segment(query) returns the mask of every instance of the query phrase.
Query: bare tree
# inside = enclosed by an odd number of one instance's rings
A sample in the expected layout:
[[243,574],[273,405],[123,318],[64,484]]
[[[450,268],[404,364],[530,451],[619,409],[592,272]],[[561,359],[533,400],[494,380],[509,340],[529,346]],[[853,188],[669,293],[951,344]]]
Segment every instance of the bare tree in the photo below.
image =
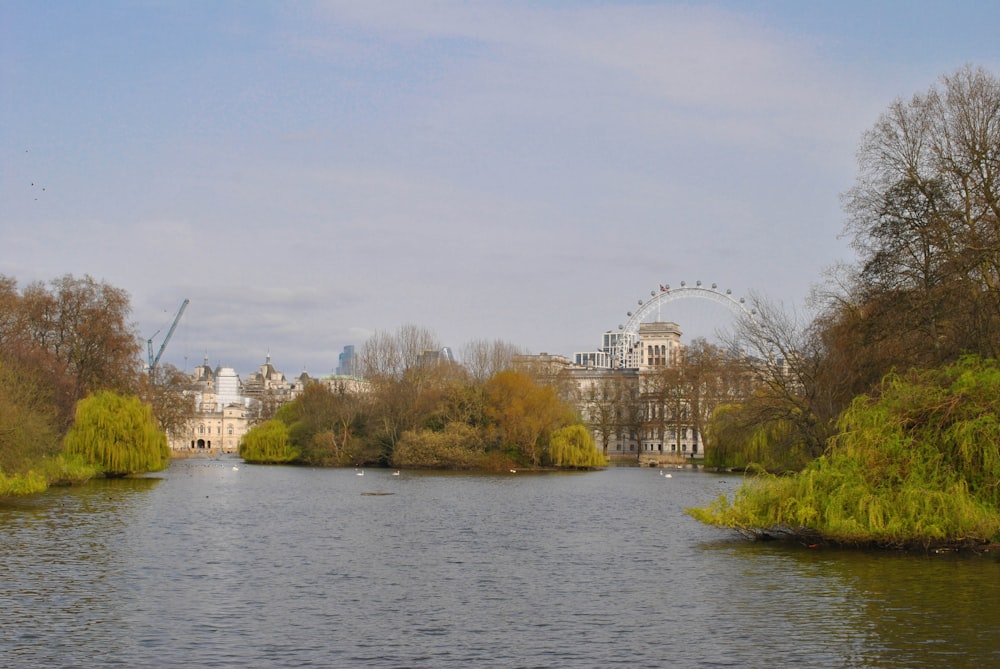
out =
[[619,370],[614,378],[616,405],[616,422],[617,436],[624,452],[626,445],[635,445],[637,457],[641,452],[641,433],[644,417],[644,406],[638,373],[634,370]]
[[441,345],[429,330],[413,325],[403,325],[394,333],[376,332],[363,346],[360,358],[360,372],[372,385],[371,412],[374,436],[382,457],[388,458],[403,432],[414,427],[419,414],[425,382],[434,385],[434,379],[440,376],[436,367],[441,362],[439,354]]
[[620,385],[617,381],[618,374],[603,373],[586,383],[578,402],[584,408],[585,418],[592,431],[598,435],[603,453],[607,455],[610,439],[615,435],[618,428],[619,398]]
[[433,333],[425,328],[409,324],[401,326],[395,333],[376,331],[365,343],[362,349],[359,362],[362,376],[376,383],[380,379],[401,379],[406,371],[419,365],[425,352],[440,350],[441,346]]
[[169,363],[154,367],[150,375],[140,376],[139,394],[142,399],[152,405],[154,414],[161,428],[170,436],[181,434],[189,420],[195,415],[195,397],[191,387],[190,377],[179,369]]
[[1000,351],[1000,80],[984,69],[967,66],[943,78],[926,93],[895,101],[865,136],[859,152],[859,173],[854,187],[843,196],[849,219],[846,228],[860,257],[841,317],[862,331],[858,344],[888,352],[879,369],[884,373],[894,366],[943,364],[965,351],[995,357]]
[[514,356],[526,354],[526,349],[499,339],[490,340],[480,339],[468,342],[461,348],[461,358],[472,379],[478,383],[482,383],[499,372],[512,368]]
[[820,371],[825,358],[814,324],[804,320],[794,311],[788,311],[782,306],[767,300],[758,294],[751,294],[750,301],[752,313],[741,318],[732,332],[723,336],[727,349],[744,352],[743,364],[758,391],[744,404],[746,420],[761,424],[782,421],[793,426],[798,439],[814,457],[821,454],[831,430],[833,416],[821,409],[823,394],[820,384]]

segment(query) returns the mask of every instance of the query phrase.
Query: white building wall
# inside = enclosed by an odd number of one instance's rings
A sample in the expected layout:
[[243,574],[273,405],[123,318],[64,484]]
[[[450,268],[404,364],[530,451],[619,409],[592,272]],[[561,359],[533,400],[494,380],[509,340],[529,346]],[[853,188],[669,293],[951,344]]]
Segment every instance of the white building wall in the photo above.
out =
[[225,367],[221,367],[216,370],[216,378],[215,382],[216,390],[216,401],[218,405],[224,407],[234,403],[238,404],[242,402],[239,376],[233,368]]

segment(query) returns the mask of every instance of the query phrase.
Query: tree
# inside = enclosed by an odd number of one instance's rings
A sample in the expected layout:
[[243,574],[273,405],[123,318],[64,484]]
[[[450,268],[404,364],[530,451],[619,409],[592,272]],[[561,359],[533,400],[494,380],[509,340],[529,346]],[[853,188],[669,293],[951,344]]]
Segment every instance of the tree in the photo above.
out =
[[435,337],[429,330],[412,325],[403,325],[394,334],[376,331],[363,346],[359,361],[360,372],[371,385],[371,413],[369,446],[378,451],[376,458],[387,463],[396,444],[405,431],[416,428],[419,422],[418,403],[424,380],[435,375],[441,348]]
[[934,545],[986,543],[1000,534],[1000,419],[996,399],[1000,392],[1000,362],[970,356],[942,368],[887,375],[875,394],[857,397],[839,421],[839,431],[826,454],[794,476],[763,476],[744,485],[731,503],[723,497],[707,508],[689,510],[692,516],[711,524],[729,527],[754,535],[781,533],[846,544],[928,548]]
[[6,347],[16,340],[23,339],[24,329],[21,320],[21,297],[17,289],[17,282],[12,278],[0,274],[0,347]]
[[951,362],[964,352],[994,357],[1000,354],[1000,80],[984,69],[967,66],[943,78],[925,93],[894,102],[865,136],[859,152],[859,173],[854,187],[843,197],[849,218],[846,229],[858,254],[858,264],[843,283],[847,294],[835,294],[826,303],[826,320],[832,331],[828,341],[841,359],[859,359],[867,369],[856,381],[871,386],[892,368],[927,367]]
[[79,280],[66,276],[52,283],[52,290],[39,282],[19,291],[15,280],[0,275],[0,465],[5,483],[0,488],[18,493],[37,491],[50,483],[84,480],[95,474],[93,468],[82,464],[79,457],[65,457],[59,452],[65,436],[73,421],[77,400],[90,390],[105,387],[128,388],[134,378],[124,370],[138,364],[133,355],[139,345],[125,323],[128,311],[127,295],[116,289],[88,278]]
[[441,431],[426,430],[414,430],[405,432],[393,452],[392,463],[398,467],[417,467],[469,469],[482,466],[483,462],[484,447],[480,431],[465,423],[449,423]]
[[430,330],[414,325],[408,324],[402,326],[394,333],[376,331],[365,343],[359,357],[359,369],[361,376],[375,383],[385,380],[400,380],[405,372],[420,365],[427,351],[439,351],[441,346],[436,337]]
[[596,434],[600,436],[602,454],[607,455],[610,439],[619,429],[620,396],[621,384],[617,382],[621,374],[602,374],[587,385],[580,400],[585,409],[586,419]]
[[486,383],[486,416],[498,441],[502,446],[512,448],[528,462],[537,466],[541,461],[551,433],[560,428],[576,422],[572,408],[560,400],[554,387],[536,384],[528,375],[508,369],[496,375]]
[[[484,390],[481,384],[470,381],[466,375],[459,373],[453,377],[444,379],[442,385],[428,399],[428,415],[423,423],[431,429],[441,429],[453,423],[460,423],[479,428],[484,424]],[[453,371],[461,372],[461,368]]]
[[[715,409],[706,425],[705,438],[706,443],[705,462],[706,466],[731,469],[760,469],[772,472],[798,471],[808,464],[815,456],[794,423],[758,406],[771,403],[764,390],[738,403],[722,405]],[[761,416],[770,416],[766,419],[761,421]]]
[[169,465],[170,453],[166,438],[154,418],[151,406],[134,396],[126,396],[110,391],[100,391],[79,401],[77,405],[75,421],[66,436],[64,442],[67,453],[81,455],[89,462],[98,466],[105,475],[114,477],[165,469]]
[[462,347],[461,356],[464,364],[474,382],[483,383],[497,373],[512,368],[514,357],[526,353],[523,348],[499,339],[491,340],[480,339],[471,341]]
[[342,465],[356,462],[359,453],[355,443],[364,421],[361,398],[343,388],[333,389],[322,383],[314,383],[306,386],[301,395],[292,402],[283,406],[277,416],[288,425],[288,437],[290,444],[299,450],[298,460],[308,465]]
[[127,392],[133,390],[139,371],[141,346],[137,332],[128,320],[131,310],[129,296],[125,291],[86,276],[81,279],[66,275],[51,282],[51,292],[36,282],[24,290],[24,296],[31,329],[38,343],[55,354],[66,366],[76,383],[78,398],[94,391],[106,389]]
[[190,385],[189,376],[171,364],[162,364],[156,366],[149,374],[139,378],[138,391],[141,398],[152,406],[154,415],[163,431],[169,435],[177,435],[183,433],[187,423],[195,413],[195,398],[193,393],[188,392]]
[[240,456],[247,462],[259,464],[274,464],[292,462],[299,456],[299,450],[289,443],[289,430],[285,423],[277,419],[272,419],[256,426],[246,433],[242,438],[239,449]]
[[696,434],[704,436],[706,423],[719,406],[745,399],[749,393],[746,367],[741,357],[728,354],[723,348],[714,345],[702,338],[697,338],[686,347],[680,362],[683,369],[691,412],[691,424]]
[[547,460],[553,465],[558,467],[579,468],[589,468],[607,466],[607,457],[598,450],[589,432],[583,425],[575,424],[555,430],[550,438],[547,454]]
[[39,458],[57,453],[61,447],[62,428],[51,394],[51,388],[33,372],[34,368],[14,365],[0,359],[0,472],[10,475],[27,473]]
[[739,320],[731,333],[724,337],[724,343],[729,350],[742,351],[742,364],[756,390],[740,411],[748,423],[786,425],[794,431],[789,443],[802,444],[812,458],[822,454],[827,439],[833,431],[837,408],[830,401],[820,373],[826,359],[816,322],[804,323],[798,315],[758,295],[751,295],[751,313]]

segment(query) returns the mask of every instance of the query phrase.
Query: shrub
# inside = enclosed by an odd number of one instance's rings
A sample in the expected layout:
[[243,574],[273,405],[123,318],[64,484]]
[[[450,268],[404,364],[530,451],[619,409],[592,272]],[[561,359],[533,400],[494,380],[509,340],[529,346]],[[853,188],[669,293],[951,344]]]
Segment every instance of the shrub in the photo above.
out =
[[405,432],[397,443],[392,455],[392,464],[397,467],[457,469],[472,469],[482,467],[484,463],[482,441],[479,432],[474,428],[464,423],[448,423],[442,431],[418,430]]

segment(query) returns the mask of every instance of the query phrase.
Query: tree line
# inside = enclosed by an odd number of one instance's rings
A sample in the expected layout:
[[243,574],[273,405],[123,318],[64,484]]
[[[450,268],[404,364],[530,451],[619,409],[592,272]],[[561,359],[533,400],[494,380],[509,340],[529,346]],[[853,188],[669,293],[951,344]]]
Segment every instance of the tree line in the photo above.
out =
[[[0,276],[0,497],[41,491],[50,485],[80,482],[98,475],[117,476],[162,469],[170,463],[166,433],[180,430],[195,412],[187,376],[171,365],[159,365],[150,373],[142,363],[142,341],[132,323],[129,293],[95,278],[66,275],[47,282],[33,282],[21,288],[12,277]],[[268,443],[266,435],[280,430],[284,451],[255,456],[262,461],[294,461],[317,465],[372,463],[411,466],[483,467],[536,465],[593,466],[604,462],[571,409],[549,389],[509,370],[511,359],[520,349],[500,341],[477,341],[465,346],[465,366],[428,359],[425,351],[441,349],[428,330],[406,325],[394,333],[377,333],[365,347],[361,363],[372,392],[359,394],[317,384],[308,386],[300,399],[264,414],[270,420],[252,430],[244,447],[251,460],[256,446]]]
[[607,463],[571,405],[559,397],[556,389],[512,368],[513,357],[520,352],[517,347],[500,341],[475,341],[463,348],[464,366],[436,355],[442,346],[428,329],[406,324],[394,332],[377,332],[364,344],[359,357],[360,371],[368,386],[359,392],[342,384],[310,383],[296,399],[278,408],[274,417],[251,429],[243,438],[239,454],[247,461],[328,466],[373,465],[404,467],[476,469],[504,469],[520,467],[596,467]]
[[0,495],[36,492],[52,484],[85,480],[97,474],[116,475],[160,469],[167,465],[169,453],[163,433],[164,424],[189,410],[185,398],[165,391],[162,380],[179,377],[179,371],[168,366],[154,379],[142,373],[140,339],[132,323],[129,293],[91,277],[66,275],[46,283],[36,281],[20,289],[15,279],[0,275]]

